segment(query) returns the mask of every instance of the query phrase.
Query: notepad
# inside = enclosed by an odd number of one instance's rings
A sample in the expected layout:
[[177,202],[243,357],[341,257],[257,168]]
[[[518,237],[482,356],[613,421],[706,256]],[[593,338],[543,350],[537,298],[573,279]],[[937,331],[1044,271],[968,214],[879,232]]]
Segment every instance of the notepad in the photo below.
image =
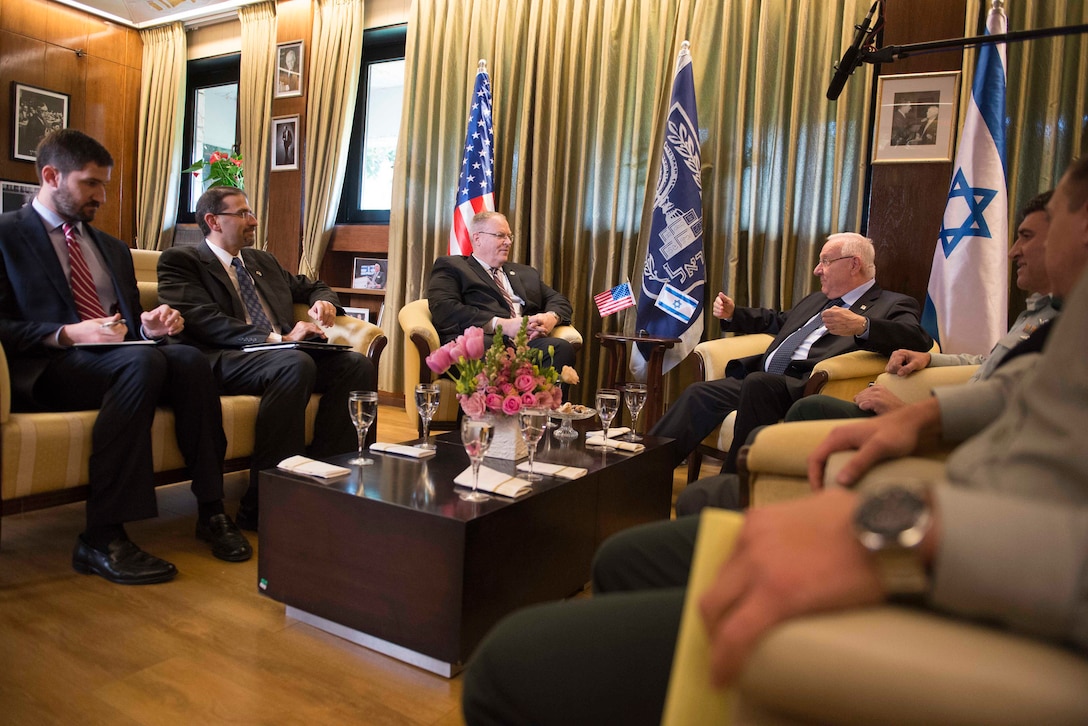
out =
[[[513,499],[524,496],[532,492],[532,487],[530,483],[522,479],[482,466],[479,470],[478,489],[482,491]],[[473,475],[471,466],[454,479],[455,485],[471,488],[473,484]]]
[[[589,472],[585,468],[546,463],[537,461],[532,468],[533,473],[565,479],[576,479],[584,476]],[[517,465],[516,470],[527,473],[531,470],[527,461],[526,461]]]
[[352,346],[344,344],[332,343],[315,340],[305,340],[301,341],[287,341],[276,343],[262,343],[243,346],[241,350],[244,352],[254,352],[271,350],[290,349],[296,349],[312,351],[325,351],[329,352],[338,351],[351,350]]
[[587,438],[586,443],[587,446],[604,446],[631,453],[638,453],[645,450],[645,445],[635,442],[619,441],[615,439],[606,439],[601,436]]
[[277,468],[294,473],[323,478],[331,478],[351,474],[351,469],[308,458],[300,455],[296,455],[283,460],[277,464]]
[[425,449],[415,446],[400,444],[377,442],[369,447],[370,451],[380,453],[397,455],[422,459],[434,457],[437,452],[433,449]]

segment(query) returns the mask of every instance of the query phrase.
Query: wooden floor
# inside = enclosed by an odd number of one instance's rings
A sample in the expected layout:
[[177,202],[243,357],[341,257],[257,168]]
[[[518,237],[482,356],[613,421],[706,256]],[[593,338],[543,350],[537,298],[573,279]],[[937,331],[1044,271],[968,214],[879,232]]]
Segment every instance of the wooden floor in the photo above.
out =
[[[158,489],[160,517],[127,526],[131,537],[144,548],[177,564],[180,573],[172,584],[124,588],[72,571],[70,552],[83,525],[82,503],[3,518],[0,554],[0,722],[14,724],[342,724],[460,724],[460,678],[446,680],[342,640],[285,616],[283,605],[257,594],[257,557],[239,565],[219,561],[193,536],[196,502],[183,484]],[[378,440],[401,441],[416,437],[402,408],[380,407]],[[247,480],[245,472],[228,477],[228,511],[232,513]],[[683,467],[676,469],[676,490],[682,485]]]

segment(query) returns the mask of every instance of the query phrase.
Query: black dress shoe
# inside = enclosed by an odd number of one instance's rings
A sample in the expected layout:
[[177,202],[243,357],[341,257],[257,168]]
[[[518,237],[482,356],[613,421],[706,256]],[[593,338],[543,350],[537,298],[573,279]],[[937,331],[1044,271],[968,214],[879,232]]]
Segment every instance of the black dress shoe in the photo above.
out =
[[234,521],[239,529],[249,531],[258,532],[259,516],[259,510],[255,507],[248,507],[240,506]]
[[232,520],[224,512],[212,516],[206,521],[197,520],[195,533],[197,538],[211,543],[213,555],[220,559],[232,562],[239,562],[249,560],[252,555],[252,547],[246,538]]
[[177,573],[176,567],[171,563],[145,552],[128,539],[117,539],[108,544],[108,552],[102,552],[90,546],[80,537],[73,553],[72,567],[78,572],[84,574],[96,574],[113,583],[129,585],[162,583],[173,579]]

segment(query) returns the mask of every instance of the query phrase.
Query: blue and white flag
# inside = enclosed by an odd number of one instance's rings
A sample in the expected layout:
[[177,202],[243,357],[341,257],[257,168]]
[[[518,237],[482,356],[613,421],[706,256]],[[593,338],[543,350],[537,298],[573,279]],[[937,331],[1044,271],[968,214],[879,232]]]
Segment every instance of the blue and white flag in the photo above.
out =
[[[1006,49],[1003,43],[983,46],[980,52],[962,135],[957,150],[952,181],[933,262],[922,321],[925,328],[939,343],[942,351],[952,353],[987,354],[1008,329],[1007,303],[1008,201],[1007,197],[1005,109],[1006,95]],[[987,19],[987,34],[1001,34],[1007,31],[1007,20],[1001,8],[993,8]]]
[[[693,74],[688,42],[684,40],[678,57],[662,151],[661,167],[656,189],[649,240],[637,310],[636,328],[654,337],[679,338],[682,342],[668,350],[664,359],[663,370],[668,371],[684,359],[699,342],[703,329],[703,308],[705,273],[703,246],[700,143]],[[637,345],[632,349],[631,368],[636,377],[644,377],[646,363],[651,351],[648,346]]]
[[470,255],[473,250],[468,226],[473,217],[480,211],[495,211],[494,192],[493,159],[494,136],[493,132],[491,87],[485,60],[480,59],[470,104],[463,158],[459,179],[448,251],[449,255]]

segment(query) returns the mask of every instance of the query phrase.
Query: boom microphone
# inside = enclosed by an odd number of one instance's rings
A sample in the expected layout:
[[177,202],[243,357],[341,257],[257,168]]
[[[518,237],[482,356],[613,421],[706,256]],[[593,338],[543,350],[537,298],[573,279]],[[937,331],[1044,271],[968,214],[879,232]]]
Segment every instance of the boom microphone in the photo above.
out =
[[839,63],[835,67],[836,71],[827,91],[826,96],[828,100],[836,100],[841,93],[848,78],[861,63],[861,48],[867,37],[874,32],[869,26],[879,3],[877,0],[871,7],[862,24],[855,26],[857,32],[852,44],[845,52]]

